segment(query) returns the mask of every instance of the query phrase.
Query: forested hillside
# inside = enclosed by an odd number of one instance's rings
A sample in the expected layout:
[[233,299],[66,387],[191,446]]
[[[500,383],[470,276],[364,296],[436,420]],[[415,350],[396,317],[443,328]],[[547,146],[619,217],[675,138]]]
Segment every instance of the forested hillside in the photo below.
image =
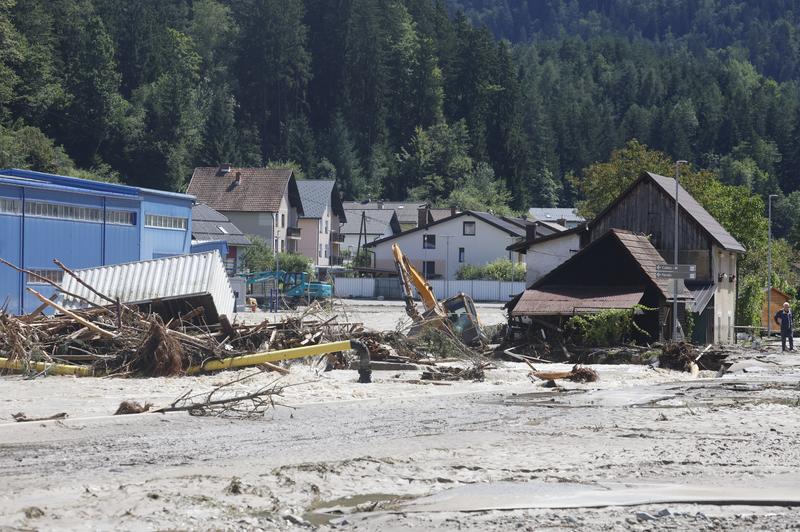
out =
[[[469,208],[524,209],[532,205],[571,205],[580,199],[583,171],[635,138],[651,147],[715,172],[723,182],[745,185],[762,196],[777,191],[777,232],[790,235],[800,211],[800,96],[797,27],[800,2],[779,1],[739,2],[662,0],[658,2],[523,1],[363,0],[0,0],[0,164],[74,173],[159,188],[182,189],[194,166],[225,162],[248,165],[294,163],[309,177],[335,177],[349,197],[417,198]],[[514,39],[511,45],[475,22],[488,24],[496,34]]]

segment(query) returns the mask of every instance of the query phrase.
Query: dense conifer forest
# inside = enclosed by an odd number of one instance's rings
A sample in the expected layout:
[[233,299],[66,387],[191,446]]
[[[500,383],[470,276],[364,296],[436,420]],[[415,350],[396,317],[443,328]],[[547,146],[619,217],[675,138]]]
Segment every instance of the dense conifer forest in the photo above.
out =
[[696,168],[711,170],[722,183],[740,185],[763,197],[776,192],[776,232],[789,237],[800,214],[800,50],[798,1],[723,2],[719,0],[602,1],[420,0],[153,0],[0,0],[0,166],[19,166],[110,179],[152,187],[181,190],[195,166],[228,162],[241,165],[294,164],[306,178],[336,178],[348,197],[412,198],[465,207],[523,210],[532,205],[572,205],[585,198],[581,182],[589,165],[609,160],[612,152],[634,139],[673,158],[688,159]]

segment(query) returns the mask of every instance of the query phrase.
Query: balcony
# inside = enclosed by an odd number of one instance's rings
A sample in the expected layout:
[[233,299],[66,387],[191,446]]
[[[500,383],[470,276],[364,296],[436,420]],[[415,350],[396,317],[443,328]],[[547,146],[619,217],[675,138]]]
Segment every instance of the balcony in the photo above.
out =
[[329,262],[331,266],[339,266],[343,265],[343,257],[337,256],[332,256],[329,258]]
[[300,240],[301,238],[301,229],[298,227],[287,227],[286,230],[286,234],[288,239],[296,240]]
[[341,233],[337,232],[331,232],[331,234],[330,238],[332,243],[343,243],[345,240],[345,235]]

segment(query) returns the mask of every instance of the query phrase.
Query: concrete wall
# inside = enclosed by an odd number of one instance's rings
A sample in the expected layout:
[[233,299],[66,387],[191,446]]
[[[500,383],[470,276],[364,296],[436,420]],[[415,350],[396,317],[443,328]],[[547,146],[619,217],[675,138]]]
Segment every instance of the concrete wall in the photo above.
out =
[[[420,272],[423,273],[423,262],[432,260],[435,264],[435,274],[454,280],[460,267],[467,264],[481,266],[493,261],[504,258],[519,261],[519,254],[509,252],[505,248],[516,241],[516,238],[476,217],[465,215],[433,226],[426,230],[415,231],[405,235],[401,234],[389,241],[378,244],[371,248],[375,253],[376,265],[378,269],[394,269],[395,265],[390,246],[396,242],[403,252]],[[436,235],[436,249],[423,249],[423,235]],[[463,235],[463,225],[464,221],[475,221],[476,232],[473,236]],[[464,261],[459,263],[459,248],[464,248]]]
[[[715,245],[712,249],[712,267],[716,284],[714,299],[714,343],[733,343],[735,336],[734,328],[736,313],[736,290],[737,282],[731,282],[729,277],[736,274],[737,254],[723,250]],[[719,275],[726,274],[720,282]]]
[[529,248],[526,255],[526,282],[529,287],[532,284],[573,256],[580,248],[580,237],[577,233],[573,233],[532,245]]

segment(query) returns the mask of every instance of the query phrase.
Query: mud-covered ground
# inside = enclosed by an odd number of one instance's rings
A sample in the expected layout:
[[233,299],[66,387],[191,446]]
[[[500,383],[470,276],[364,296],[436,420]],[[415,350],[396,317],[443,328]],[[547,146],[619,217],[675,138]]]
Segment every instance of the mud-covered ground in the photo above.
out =
[[[189,416],[184,413],[111,416],[121,400],[132,399],[164,405],[186,390],[204,391],[233,378],[233,373],[170,379],[101,379],[0,377],[0,528],[53,530],[274,529],[367,530],[618,530],[785,529],[800,523],[800,442],[800,356],[752,352],[739,355],[743,361],[723,376],[703,371],[697,379],[687,374],[639,366],[595,366],[601,381],[587,384],[564,383],[556,390],[530,380],[525,364],[498,362],[482,383],[420,384],[420,371],[375,372],[373,384],[357,384],[355,371],[324,372],[304,364],[292,365],[280,406],[264,419],[239,420]],[[14,424],[10,414],[21,411],[33,417],[68,412],[67,420]],[[262,374],[240,390],[272,382],[274,374]],[[567,369],[554,363],[546,368]]]

